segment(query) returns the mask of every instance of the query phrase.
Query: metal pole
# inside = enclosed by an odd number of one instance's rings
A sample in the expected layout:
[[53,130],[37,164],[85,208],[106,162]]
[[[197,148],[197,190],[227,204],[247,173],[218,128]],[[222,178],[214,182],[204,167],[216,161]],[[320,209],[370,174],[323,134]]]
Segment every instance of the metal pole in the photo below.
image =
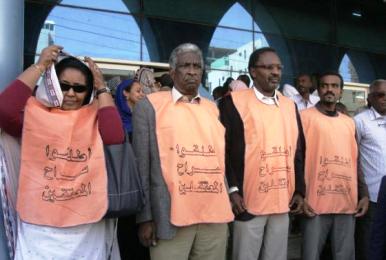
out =
[[0,91],[4,89],[8,84],[20,74],[23,68],[23,57],[24,35],[24,0],[0,0],[0,69],[1,73],[0,80]]

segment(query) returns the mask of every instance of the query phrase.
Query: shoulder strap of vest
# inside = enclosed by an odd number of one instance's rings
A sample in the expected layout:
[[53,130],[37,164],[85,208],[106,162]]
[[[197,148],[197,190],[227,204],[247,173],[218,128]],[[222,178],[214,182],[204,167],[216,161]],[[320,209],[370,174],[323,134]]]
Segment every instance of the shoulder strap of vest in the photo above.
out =
[[146,96],[152,105],[155,111],[156,111],[161,107],[167,103],[172,101],[172,96],[171,91],[161,91],[159,92],[153,93]]

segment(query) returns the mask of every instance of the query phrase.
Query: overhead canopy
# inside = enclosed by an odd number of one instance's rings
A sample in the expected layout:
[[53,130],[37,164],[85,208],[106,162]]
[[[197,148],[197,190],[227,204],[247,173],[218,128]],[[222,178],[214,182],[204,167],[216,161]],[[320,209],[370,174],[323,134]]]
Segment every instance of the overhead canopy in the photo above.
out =
[[[283,0],[242,0],[237,1],[251,16],[261,30],[270,46],[277,50],[285,66],[285,75],[290,78],[301,72],[312,72],[326,70],[338,70],[343,55],[348,54],[354,65],[362,82],[369,82],[375,78],[386,77],[386,3],[381,0],[329,0],[295,0],[291,1]],[[150,60],[164,62],[168,60],[171,50],[177,45],[184,42],[193,42],[201,47],[205,55],[208,53],[211,39],[222,17],[236,1],[230,0],[185,0],[181,1],[169,0],[123,0],[129,11],[136,21],[147,44]],[[49,0],[26,0],[25,17],[25,65],[32,63],[40,30],[51,9],[61,1]],[[252,34],[261,32],[251,23],[251,27],[238,29]]]

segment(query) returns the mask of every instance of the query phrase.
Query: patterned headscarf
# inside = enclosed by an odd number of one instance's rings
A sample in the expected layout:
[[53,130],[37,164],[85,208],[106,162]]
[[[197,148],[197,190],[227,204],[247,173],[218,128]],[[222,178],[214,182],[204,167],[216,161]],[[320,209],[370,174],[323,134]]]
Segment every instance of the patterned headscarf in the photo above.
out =
[[135,77],[134,79],[139,82],[142,87],[143,87],[143,91],[146,95],[151,93],[155,91],[153,91],[153,86],[155,82],[154,73],[152,69],[147,68],[143,67],[145,68],[141,68],[136,72]]

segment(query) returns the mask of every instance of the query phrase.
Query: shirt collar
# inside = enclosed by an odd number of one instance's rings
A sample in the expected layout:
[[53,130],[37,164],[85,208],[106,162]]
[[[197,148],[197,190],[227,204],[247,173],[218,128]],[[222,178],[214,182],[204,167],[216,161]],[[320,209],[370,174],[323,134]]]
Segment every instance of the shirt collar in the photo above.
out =
[[[172,96],[173,102],[174,104],[178,102],[184,95],[179,92],[174,86],[172,89]],[[199,103],[201,98],[200,94],[197,91],[197,95],[189,102],[192,103]]]
[[305,102],[303,103],[314,105],[312,106],[316,105],[317,102],[318,104],[319,99],[320,98],[312,94],[309,95],[309,99],[307,100],[303,98],[300,94],[297,94],[293,97],[295,97],[296,101],[301,102]]
[[385,119],[385,117],[381,115],[372,107],[369,109],[373,112],[369,114],[371,115],[371,120]]
[[269,105],[274,105],[279,106],[279,98],[277,92],[277,90],[275,90],[274,95],[272,97],[268,97],[264,95],[254,86],[253,85],[254,92],[258,100],[259,100],[263,103]]

